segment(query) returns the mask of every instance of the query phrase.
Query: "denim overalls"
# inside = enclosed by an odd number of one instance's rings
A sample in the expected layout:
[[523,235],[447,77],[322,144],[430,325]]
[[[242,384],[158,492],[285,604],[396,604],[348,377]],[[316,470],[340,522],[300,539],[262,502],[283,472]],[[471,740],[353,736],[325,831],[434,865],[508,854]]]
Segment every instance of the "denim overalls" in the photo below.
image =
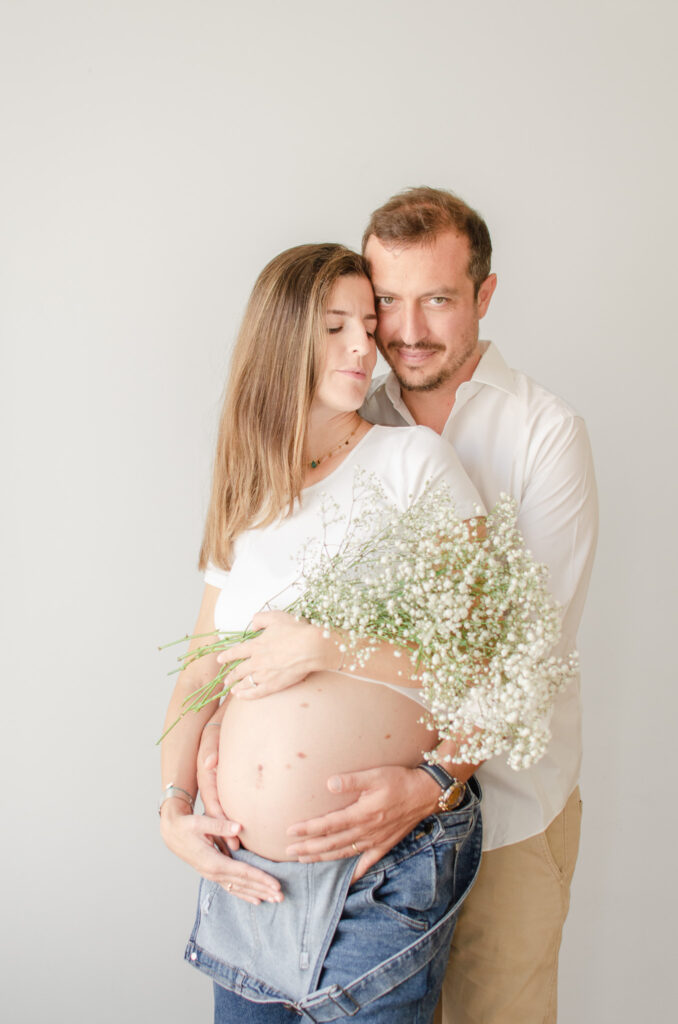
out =
[[409,1024],[431,1021],[444,973],[457,912],[475,879],[481,855],[480,786],[472,778],[460,807],[426,818],[353,885],[349,885],[356,858],[308,864],[293,862],[274,863],[242,849],[233,854],[280,879],[285,897],[283,903],[252,905],[229,895],[218,883],[201,881],[197,917],[185,956],[190,963],[211,976],[220,988],[216,988],[216,1022],[326,1022],[351,1018],[370,1024]]

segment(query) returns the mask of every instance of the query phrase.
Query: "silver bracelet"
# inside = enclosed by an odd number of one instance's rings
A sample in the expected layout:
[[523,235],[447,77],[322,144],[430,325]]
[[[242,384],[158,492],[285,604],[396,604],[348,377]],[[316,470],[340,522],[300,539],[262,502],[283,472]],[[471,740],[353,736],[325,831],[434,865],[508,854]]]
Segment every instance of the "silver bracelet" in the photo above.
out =
[[190,793],[180,787],[176,786],[170,782],[163,791],[158,806],[158,814],[160,815],[163,804],[170,798],[178,798],[189,804],[192,813],[193,812],[195,802]]

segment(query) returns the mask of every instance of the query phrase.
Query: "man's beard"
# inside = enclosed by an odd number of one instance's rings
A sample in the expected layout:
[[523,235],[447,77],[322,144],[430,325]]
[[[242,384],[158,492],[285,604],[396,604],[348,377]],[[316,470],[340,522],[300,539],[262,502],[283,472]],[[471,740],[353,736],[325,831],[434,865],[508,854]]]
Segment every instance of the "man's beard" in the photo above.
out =
[[389,364],[402,390],[414,392],[424,392],[436,390],[454,376],[461,367],[474,354],[477,344],[477,337],[467,339],[463,352],[450,354],[446,363],[435,373],[424,379],[420,377],[416,382],[404,378],[399,371],[395,369],[388,356],[389,351],[398,350],[403,348],[438,352],[444,351],[444,347],[423,340],[412,345],[406,345],[401,342],[393,342],[383,352],[384,356]]

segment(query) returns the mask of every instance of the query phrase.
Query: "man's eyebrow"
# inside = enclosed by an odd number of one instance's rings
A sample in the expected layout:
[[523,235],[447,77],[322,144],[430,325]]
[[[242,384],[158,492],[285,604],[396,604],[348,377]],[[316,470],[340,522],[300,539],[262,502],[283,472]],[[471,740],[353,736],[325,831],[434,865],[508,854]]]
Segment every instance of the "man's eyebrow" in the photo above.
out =
[[[446,296],[455,297],[460,294],[459,289],[450,286],[442,285],[437,288],[430,289],[420,295],[419,298],[425,298],[437,296]],[[387,288],[383,288],[373,283],[373,289],[377,297],[383,296],[388,297],[398,297],[397,293]]]
[[454,297],[460,294],[459,289],[450,286],[442,285],[435,289],[431,289],[424,293],[420,297],[425,298],[439,296],[449,296]]
[[[326,314],[332,314],[344,316],[350,316],[351,314],[345,310],[335,309],[328,309]],[[376,314],[371,313],[367,314],[363,317],[364,320],[371,319],[377,320]]]

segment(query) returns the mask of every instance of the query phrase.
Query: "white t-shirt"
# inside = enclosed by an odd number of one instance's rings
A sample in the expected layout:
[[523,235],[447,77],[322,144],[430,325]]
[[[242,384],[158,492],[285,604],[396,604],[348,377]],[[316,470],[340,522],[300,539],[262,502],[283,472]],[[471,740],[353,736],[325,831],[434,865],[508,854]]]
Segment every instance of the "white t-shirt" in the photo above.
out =
[[[562,608],[562,637],[553,653],[562,655],[574,650],[594,556],[598,526],[597,499],[593,464],[585,423],[567,404],[520,372],[509,369],[494,345],[484,342],[484,353],[470,381],[461,384],[441,437],[451,443],[489,510],[503,491],[515,498],[519,506],[518,523],[528,550],[550,569],[550,590]],[[581,720],[580,687],[578,678],[557,698],[551,722],[552,738],[545,756],[532,768],[516,772],[500,756],[487,762],[477,771],[483,790],[483,848],[491,849],[514,843],[542,832],[563,808],[579,777],[581,758]],[[361,412],[370,421],[396,426],[415,423],[403,401],[397,381],[391,373],[375,383]]]
[[[283,517],[266,527],[248,530],[236,538],[232,568],[229,573],[209,566],[205,574],[205,582],[221,590],[215,609],[215,625],[218,630],[244,630],[258,611],[285,608],[300,594],[300,560],[309,544],[322,538],[324,544],[331,552],[344,538],[352,509],[357,469],[378,478],[389,502],[403,512],[422,494],[428,484],[447,486],[458,518],[464,520],[485,512],[482,500],[447,443],[426,427],[389,428],[374,425],[335,470],[319,482],[304,489],[292,515]],[[391,685],[395,689],[422,704],[419,690]],[[331,515],[324,512],[329,500],[332,504]]]

